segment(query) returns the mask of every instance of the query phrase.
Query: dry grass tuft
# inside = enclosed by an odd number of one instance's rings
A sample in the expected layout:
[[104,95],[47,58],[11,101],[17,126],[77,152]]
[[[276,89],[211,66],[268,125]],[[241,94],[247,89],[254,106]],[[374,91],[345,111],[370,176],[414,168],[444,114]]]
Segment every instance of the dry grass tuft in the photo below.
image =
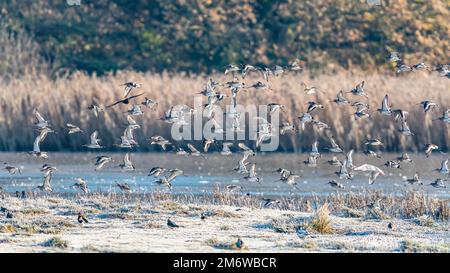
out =
[[10,224],[4,224],[0,225],[0,233],[12,233],[16,232],[16,230],[14,226]]
[[212,247],[217,249],[234,250],[247,250],[249,249],[247,245],[244,244],[241,248],[238,248],[237,246],[237,242],[236,240],[224,241],[220,241],[216,238],[210,238],[205,241],[205,244]]
[[64,248],[62,249],[68,248],[68,244],[69,245],[67,241],[62,239],[58,237],[52,237],[52,238],[44,242],[43,245],[47,247]]
[[[443,110],[450,107],[450,97],[447,91],[448,79],[424,72],[405,75],[399,77],[381,74],[373,74],[354,71],[343,71],[330,75],[323,74],[313,78],[306,73],[296,76],[289,75],[273,78],[270,84],[274,91],[260,92],[249,90],[240,94],[238,102],[243,105],[264,105],[275,102],[285,105],[288,111],[282,114],[282,119],[292,122],[306,110],[306,104],[295,102],[311,100],[320,102],[325,106],[324,110],[313,113],[315,118],[330,125],[336,140],[344,150],[354,149],[362,150],[365,137],[382,138],[387,150],[422,150],[425,143],[435,143],[445,151],[450,146],[449,127],[431,120],[442,114]],[[192,107],[194,94],[202,90],[209,77],[221,82],[227,82],[229,78],[219,75],[197,75],[193,76],[129,72],[125,71],[103,77],[89,76],[82,73],[76,73],[70,77],[59,78],[54,81],[43,75],[30,78],[25,77],[7,82],[0,81],[2,111],[0,133],[0,150],[15,151],[21,150],[30,151],[36,133],[31,129],[33,121],[33,109],[38,108],[42,115],[49,120],[55,129],[63,128],[66,122],[76,123],[87,133],[98,129],[103,146],[112,147],[122,133],[125,116],[123,112],[130,107],[123,105],[109,109],[98,118],[94,117],[87,108],[93,102],[105,106],[118,99],[123,91],[120,84],[131,79],[142,84],[146,96],[160,102],[156,111],[144,109],[138,140],[142,151],[160,151],[143,139],[156,134],[170,138],[170,125],[158,121],[165,111],[175,104],[185,104]],[[357,121],[350,115],[354,112],[353,107],[345,106],[336,107],[331,101],[339,90],[348,91],[364,78],[366,82],[365,89],[369,95],[368,102],[372,111],[379,106],[384,95],[388,94],[395,109],[399,107],[409,112],[410,128],[415,135],[411,137],[401,136],[398,132],[399,125],[393,120],[374,113],[372,119]],[[324,133],[320,134],[308,127],[300,136],[295,134],[282,136],[280,151],[294,151],[309,150],[312,142],[317,138],[321,147],[329,142]],[[71,137],[66,134],[57,135],[49,135],[42,145],[42,150],[81,150],[89,137]],[[442,108],[426,115],[416,104],[425,99],[436,101]],[[304,94],[299,83],[303,81],[326,92],[311,96]],[[251,84],[261,79],[253,77],[248,77],[245,84]],[[350,95],[346,95],[351,101],[366,100]],[[222,109],[230,101],[222,102]],[[228,88],[220,91],[229,93]],[[46,96],[45,103],[40,97]]]
[[419,217],[418,216],[415,220],[415,224],[416,223],[421,226],[429,227],[433,227],[435,223],[434,224],[433,218],[427,215],[423,215]]
[[309,224],[309,228],[313,230],[322,234],[331,234],[335,232],[335,231],[332,226],[332,222],[330,216],[330,211],[328,205],[328,203],[326,203],[320,207],[315,213],[310,223]]

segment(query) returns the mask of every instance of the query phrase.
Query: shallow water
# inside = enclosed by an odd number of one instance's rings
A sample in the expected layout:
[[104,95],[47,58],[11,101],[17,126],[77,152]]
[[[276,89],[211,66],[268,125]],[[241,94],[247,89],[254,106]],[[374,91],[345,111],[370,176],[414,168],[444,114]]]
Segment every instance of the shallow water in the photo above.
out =
[[[307,159],[307,154],[259,154],[255,157],[250,157],[249,162],[256,163],[258,176],[264,178],[261,184],[249,182],[243,179],[244,175],[239,174],[232,170],[236,165],[242,154],[234,154],[230,156],[223,156],[219,154],[207,154],[207,158],[158,153],[132,153],[132,160],[136,168],[135,172],[122,172],[119,166],[125,153],[51,153],[49,159],[45,160],[33,158],[26,153],[0,153],[0,160],[15,166],[23,168],[21,174],[11,175],[4,169],[0,174],[0,185],[8,192],[13,192],[17,190],[35,190],[36,186],[42,183],[43,176],[39,169],[44,163],[48,163],[58,168],[53,176],[52,185],[54,192],[77,192],[72,186],[76,177],[83,177],[88,183],[89,191],[119,191],[114,182],[128,182],[135,193],[145,193],[155,190],[158,186],[154,184],[155,178],[147,176],[149,169],[156,166],[164,167],[168,169],[177,168],[184,170],[185,175],[176,178],[173,184],[173,193],[190,193],[195,194],[212,192],[218,186],[222,188],[229,184],[235,184],[243,186],[245,192],[264,195],[324,195],[337,192],[360,191],[367,189],[373,189],[382,190],[389,193],[400,193],[407,189],[416,189],[424,191],[435,197],[444,198],[450,198],[450,188],[438,189],[428,185],[437,178],[449,178],[448,175],[440,174],[435,170],[446,156],[441,154],[434,155],[428,158],[421,154],[411,154],[414,163],[403,163],[401,169],[390,169],[383,165],[387,160],[396,158],[399,154],[383,154],[383,159],[377,159],[369,158],[362,154],[354,154],[354,166],[367,163],[379,166],[385,172],[387,176],[380,176],[373,185],[368,185],[368,173],[356,172],[353,180],[341,180],[334,173],[340,168],[327,164],[332,154],[325,154],[319,160],[317,168],[308,167],[302,162]],[[298,180],[298,190],[278,181],[279,177],[274,171],[279,167],[288,169],[302,176]],[[94,171],[95,155],[110,155],[115,161],[99,172]],[[411,178],[416,170],[420,173],[423,186],[412,186],[403,181],[406,177]],[[345,185],[344,189],[333,188],[326,183],[333,179]],[[341,155],[337,157],[342,160],[345,155]]]

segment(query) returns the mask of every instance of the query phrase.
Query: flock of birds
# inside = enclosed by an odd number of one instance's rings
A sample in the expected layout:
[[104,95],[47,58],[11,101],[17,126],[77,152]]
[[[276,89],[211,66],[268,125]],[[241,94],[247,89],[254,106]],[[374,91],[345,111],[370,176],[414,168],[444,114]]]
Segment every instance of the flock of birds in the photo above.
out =
[[[255,148],[251,149],[242,142],[236,144],[243,155],[234,170],[250,183],[261,183],[262,179],[257,173],[256,163],[250,163],[250,158],[256,156],[256,149],[265,141],[279,134],[285,134],[303,130],[309,124],[321,131],[326,131],[330,146],[322,148],[335,155],[327,163],[340,169],[335,173],[339,179],[353,179],[355,170],[369,173],[369,184],[373,184],[379,175],[386,175],[381,168],[370,164],[353,165],[353,149],[345,152],[337,143],[330,132],[330,126],[314,117],[312,113],[325,108],[320,102],[309,101],[306,112],[298,118],[298,124],[286,122],[282,122],[280,128],[276,128],[268,121],[261,117],[257,118],[258,126]],[[269,83],[271,77],[277,77],[285,73],[303,71],[302,63],[297,60],[286,66],[276,66],[272,69],[267,67],[259,67],[247,64],[243,65],[228,65],[225,69],[225,75],[231,75],[233,79],[224,83],[219,83],[210,79],[203,90],[199,93],[207,98],[208,103],[204,105],[204,114],[213,125],[215,132],[225,132],[219,122],[215,120],[215,107],[220,107],[219,103],[229,96],[218,91],[224,88],[230,90],[232,107],[228,114],[233,122],[227,129],[236,132],[242,131],[241,114],[236,109],[238,95],[240,91],[253,89],[259,91],[271,90]],[[129,149],[139,146],[133,134],[140,126],[134,118],[143,114],[141,107],[155,108],[159,104],[154,100],[146,97],[141,103],[135,104],[135,100],[141,97],[144,93],[132,95],[133,91],[141,87],[139,83],[127,82],[122,85],[124,89],[123,98],[105,107],[106,109],[122,105],[133,105],[126,113],[127,124],[119,143],[114,145],[121,148]],[[189,152],[181,147],[177,147],[162,136],[156,135],[149,138],[150,144],[159,146],[165,151],[172,150],[178,155],[205,156],[212,146],[219,147],[221,155],[227,156],[232,154],[233,142],[219,142],[214,139],[203,139],[203,153],[192,144],[186,144]],[[346,92],[340,90],[333,101],[338,106],[350,105],[356,109],[354,114],[355,120],[371,116],[370,106],[362,101],[350,101],[345,94],[351,94],[356,97],[369,97],[364,89],[365,80]],[[409,137],[413,135],[408,125],[408,112],[403,109],[392,109],[389,100],[389,96],[385,95],[379,107],[375,112],[387,117],[391,116],[400,124],[398,132]],[[437,71],[440,75],[450,78],[450,64],[445,64],[430,68],[422,63],[409,66],[405,64],[398,53],[392,51],[387,58],[390,63],[394,63],[398,73],[415,72],[423,69]],[[48,153],[40,149],[41,144],[49,133],[55,133],[48,121],[36,109],[34,113],[36,121],[33,126],[40,132],[35,139],[31,155],[38,158],[48,159]],[[170,124],[188,124],[191,117],[197,110],[185,105],[176,105],[167,110],[161,120]],[[152,168],[148,175],[156,178],[155,184],[172,189],[172,182],[185,172],[176,168],[167,170],[158,166]],[[36,188],[46,192],[52,192],[52,175],[58,168],[45,163],[40,170],[43,174],[43,184]],[[278,167],[279,180],[297,189],[297,180],[300,176],[289,170]],[[367,139],[364,144],[367,148],[365,154],[370,157],[381,158],[376,148],[384,145],[381,139]],[[322,156],[319,150],[319,143],[315,140],[305,163],[308,167],[317,167],[318,161]],[[90,142],[84,145],[88,149],[95,150],[105,148],[101,143],[98,130],[90,133]],[[400,168],[401,164],[412,162],[408,154],[404,152],[400,157],[386,162],[386,168]],[[110,156],[98,155],[94,164],[95,171],[100,171],[107,165],[114,161]],[[135,167],[131,159],[131,153],[127,152],[120,166],[124,171],[134,171]],[[419,102],[424,112],[428,113],[439,107],[437,103],[430,100]],[[247,86],[243,81],[249,73],[262,74],[262,80]],[[323,91],[318,88],[302,82],[301,87],[308,96]],[[85,193],[89,193],[86,179],[77,178],[74,187]],[[443,153],[437,145],[428,142],[423,150],[428,158],[434,150]],[[84,132],[80,127],[71,123],[66,124],[67,133],[71,135]],[[448,125],[450,121],[450,109],[446,109],[436,120]],[[285,106],[277,103],[267,104],[270,114],[276,111],[285,111]],[[105,109],[93,103],[88,108],[94,116],[98,117]],[[449,174],[447,157],[435,171],[445,175]],[[21,168],[5,163],[4,167],[12,176],[21,172]],[[116,183],[117,187],[125,193],[132,193],[132,187],[126,183]],[[430,185],[440,188],[445,188],[445,178],[438,178]],[[423,184],[417,172],[412,178],[405,180],[411,184]],[[231,184],[225,187],[229,192],[242,191],[243,186]],[[331,187],[344,188],[343,184],[331,179],[328,183]],[[280,202],[276,200],[265,198],[263,203],[266,207]],[[339,160],[336,154],[345,154],[344,161]],[[27,194],[22,192],[22,196]]]

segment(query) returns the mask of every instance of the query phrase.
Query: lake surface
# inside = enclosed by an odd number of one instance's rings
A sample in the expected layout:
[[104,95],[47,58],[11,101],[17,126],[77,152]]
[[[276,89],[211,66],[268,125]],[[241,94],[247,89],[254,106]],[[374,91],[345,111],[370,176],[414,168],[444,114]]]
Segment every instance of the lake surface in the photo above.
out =
[[[186,175],[175,178],[172,193],[189,193],[196,194],[212,192],[218,186],[222,188],[229,184],[241,185],[245,192],[268,196],[291,195],[324,195],[337,192],[360,191],[367,189],[381,189],[387,192],[402,192],[407,189],[415,189],[424,191],[435,197],[444,198],[450,198],[450,188],[440,189],[427,185],[437,178],[449,179],[448,175],[438,173],[435,169],[439,168],[441,163],[448,155],[437,154],[427,158],[422,154],[410,154],[414,163],[403,163],[401,169],[391,169],[383,165],[387,160],[394,159],[400,154],[384,154],[382,159],[370,158],[362,154],[354,154],[354,165],[358,166],[365,163],[372,164],[381,168],[387,175],[379,176],[373,185],[368,185],[368,173],[356,172],[353,180],[341,180],[334,172],[338,171],[339,167],[328,165],[327,160],[331,159],[332,154],[323,154],[316,168],[307,167],[303,162],[307,159],[307,154],[260,153],[255,157],[250,157],[249,162],[256,163],[258,176],[264,178],[261,184],[246,181],[241,174],[233,171],[242,155],[238,153],[228,156],[217,154],[207,154],[206,158],[159,153],[132,153],[131,158],[137,170],[130,172],[123,172],[118,165],[122,162],[124,153],[100,153],[49,153],[50,157],[46,160],[33,158],[26,153],[0,153],[0,160],[23,169],[21,174],[11,175],[5,170],[0,171],[0,185],[8,192],[12,192],[24,190],[35,191],[37,186],[43,183],[43,175],[39,170],[44,163],[48,163],[59,169],[53,174],[52,185],[54,192],[77,192],[72,186],[75,178],[80,177],[86,179],[90,191],[119,192],[114,182],[127,182],[132,188],[134,193],[145,193],[157,189],[166,190],[153,183],[156,179],[147,175],[152,167],[158,166],[170,169],[175,168],[182,169]],[[301,176],[298,180],[298,189],[292,188],[279,180],[279,175],[274,171],[278,168],[285,168]],[[96,155],[110,155],[115,161],[100,171],[94,171],[94,164]],[[417,185],[413,186],[405,182],[405,178],[411,178],[416,170],[420,173],[423,186]],[[333,179],[345,185],[345,189],[335,189],[326,183]],[[338,155],[339,160],[343,160],[344,155]],[[450,186],[450,181],[446,181],[447,186]]]

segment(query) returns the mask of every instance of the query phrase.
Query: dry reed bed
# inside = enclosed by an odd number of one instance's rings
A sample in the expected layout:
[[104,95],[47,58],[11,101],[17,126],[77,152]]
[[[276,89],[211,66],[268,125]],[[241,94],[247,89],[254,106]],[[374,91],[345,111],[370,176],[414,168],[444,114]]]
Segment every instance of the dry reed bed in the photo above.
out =
[[[432,197],[421,191],[406,191],[399,193],[387,193],[377,190],[365,190],[360,192],[338,193],[325,196],[299,196],[279,197],[280,203],[277,208],[294,211],[311,212],[316,210],[324,204],[328,204],[331,212],[335,214],[347,215],[351,214],[356,215],[365,215],[369,209],[370,205],[375,203],[380,214],[392,217],[406,219],[411,219],[423,216],[427,216],[438,221],[449,221],[450,217],[450,206],[448,199],[440,199]],[[128,195],[108,192],[93,193],[81,198],[80,202],[91,202],[104,209],[108,207],[108,204],[131,204],[144,202],[155,206],[162,204],[167,207],[177,208],[181,205],[218,205],[255,208],[260,208],[264,203],[260,197],[229,193],[218,188],[211,194],[172,194],[165,192],[159,191],[143,194],[134,194]],[[66,198],[73,198],[73,194],[56,194],[48,197],[49,198],[59,197]]]
[[[311,77],[305,73],[298,75],[287,75],[270,79],[273,91],[257,91],[251,90],[239,93],[238,102],[243,105],[254,104],[266,104],[274,102],[286,105],[287,113],[283,114],[283,120],[292,121],[306,110],[306,101],[316,100],[325,105],[326,109],[315,111],[314,116],[332,127],[332,132],[339,144],[346,148],[364,149],[362,142],[367,137],[377,137],[383,139],[389,151],[414,150],[421,150],[425,144],[431,142],[439,145],[446,151],[450,145],[449,127],[441,122],[432,122],[433,119],[441,115],[443,110],[450,107],[449,80],[424,71],[400,76],[377,74],[365,75],[361,72],[351,72],[345,71],[334,74]],[[0,80],[0,104],[1,109],[0,122],[0,150],[8,151],[31,150],[36,133],[32,128],[33,118],[33,109],[37,108],[47,118],[59,133],[48,137],[42,145],[42,150],[82,150],[81,145],[87,142],[89,134],[94,130],[99,130],[103,144],[109,147],[118,142],[118,138],[122,133],[126,119],[124,112],[130,107],[123,105],[109,109],[97,119],[86,109],[93,101],[102,106],[112,103],[123,95],[123,89],[119,85],[127,80],[141,83],[142,87],[133,93],[145,92],[145,96],[157,100],[159,104],[156,111],[145,110],[144,116],[136,118],[143,127],[136,133],[142,151],[155,150],[146,139],[156,133],[170,138],[170,125],[158,120],[171,105],[182,104],[193,106],[194,94],[202,90],[209,76],[205,75],[188,76],[181,74],[158,74],[127,72],[121,72],[114,75],[99,77],[76,73],[70,77],[51,80],[45,77],[14,79],[8,82]],[[390,118],[373,113],[373,119],[355,121],[351,115],[354,111],[353,107],[345,106],[336,107],[331,101],[339,90],[348,91],[362,80],[366,81],[365,89],[369,95],[369,99],[346,94],[353,101],[368,101],[372,110],[377,110],[384,95],[389,94],[393,108],[401,108],[410,112],[408,119],[410,127],[415,135],[411,137],[402,136],[397,132],[399,125]],[[297,151],[309,148],[314,138],[318,138],[322,146],[327,145],[326,135],[309,128],[305,132],[283,137],[280,146],[281,151]],[[422,100],[427,99],[434,100],[442,106],[439,110],[425,115],[418,104]],[[83,137],[65,134],[63,127],[66,122],[78,124],[86,133]],[[305,95],[299,83],[303,81],[326,91],[317,95]],[[213,79],[222,82],[230,79],[221,75],[212,75]],[[245,81],[248,85],[262,79],[249,76]]]

